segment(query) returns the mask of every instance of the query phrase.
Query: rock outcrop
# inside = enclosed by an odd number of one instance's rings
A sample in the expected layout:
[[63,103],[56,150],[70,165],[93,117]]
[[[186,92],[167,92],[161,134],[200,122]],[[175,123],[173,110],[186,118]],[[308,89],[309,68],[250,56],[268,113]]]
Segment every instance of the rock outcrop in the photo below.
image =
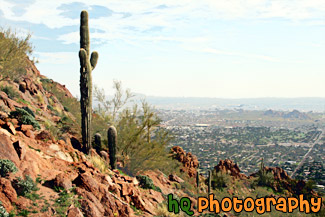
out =
[[216,173],[221,172],[225,174],[228,174],[233,177],[237,179],[245,179],[247,178],[245,174],[240,173],[240,170],[237,164],[232,161],[228,159],[224,159],[226,160],[220,160],[220,161],[217,166],[214,167],[214,171],[215,169]]
[[199,162],[196,156],[194,155],[190,152],[186,153],[182,148],[178,146],[175,146],[171,148],[171,153],[173,158],[177,160],[181,163],[182,163],[183,167],[181,168],[181,172],[187,173],[190,178],[194,177],[194,179],[197,175],[197,170],[199,166]]

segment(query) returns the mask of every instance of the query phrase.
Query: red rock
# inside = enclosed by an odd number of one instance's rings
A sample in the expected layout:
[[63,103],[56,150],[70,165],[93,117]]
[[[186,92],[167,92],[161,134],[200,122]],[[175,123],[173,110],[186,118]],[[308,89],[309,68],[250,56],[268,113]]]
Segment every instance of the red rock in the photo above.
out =
[[14,125],[10,122],[6,122],[3,126],[2,124],[2,128],[4,128],[5,129],[13,135],[16,135],[16,131]]
[[26,125],[22,124],[21,127],[21,131],[25,132],[25,131],[29,130],[33,130],[33,126],[31,125]]
[[14,148],[16,151],[20,160],[24,159],[26,152],[26,148],[25,143],[24,145],[21,141],[17,141],[13,143]]
[[56,116],[52,116],[52,121],[56,123],[57,123],[62,119],[60,117]]
[[25,130],[25,135],[30,138],[33,139],[35,139],[35,136],[33,131],[29,130],[27,130],[26,132]]
[[82,217],[84,216],[80,210],[78,209],[80,208],[74,207],[73,208],[69,208],[67,212],[67,217]]
[[217,173],[220,172],[228,174],[230,174],[232,177],[241,179],[245,179],[247,178],[245,174],[240,173],[240,170],[237,164],[233,163],[231,160],[227,159],[225,160],[220,160],[220,161],[216,167],[214,168]]
[[59,173],[61,174],[58,174],[54,180],[54,185],[58,187],[60,187],[66,190],[68,190],[72,188],[72,181],[71,181],[69,176],[68,175],[64,173]]
[[40,140],[44,141],[53,140],[53,138],[51,134],[49,134],[51,133],[45,130],[44,130],[42,131],[38,134],[37,134],[35,138],[36,140]]
[[184,180],[177,176],[178,175],[172,174],[170,176],[169,174],[169,179],[170,181],[174,181],[180,183],[184,182]]
[[0,159],[8,159],[12,161],[16,164],[17,168],[20,164],[20,161],[17,153],[13,146],[13,145],[7,131],[2,129],[0,129],[0,150],[6,150],[0,152]]
[[19,122],[18,121],[18,120],[14,118],[10,120],[12,121],[10,122],[12,122],[14,126],[17,126]]
[[8,118],[8,114],[4,113],[6,112],[0,111],[0,120],[6,120]]
[[19,85],[19,90],[24,93],[26,92],[26,83],[24,82],[20,82]]
[[183,168],[181,168],[181,171],[186,173],[190,176],[188,177],[196,177],[197,171],[199,164],[197,157],[191,153],[190,152],[186,153],[182,148],[178,146],[175,146],[171,148],[171,153],[173,154],[173,158],[177,160],[183,164]]
[[59,140],[58,143],[63,146],[65,145],[65,141],[61,140]]
[[0,178],[0,201],[2,201],[3,205],[8,212],[9,212],[13,209],[12,204],[12,203],[16,202],[17,198],[17,194],[15,190],[12,186],[10,181],[4,178]]

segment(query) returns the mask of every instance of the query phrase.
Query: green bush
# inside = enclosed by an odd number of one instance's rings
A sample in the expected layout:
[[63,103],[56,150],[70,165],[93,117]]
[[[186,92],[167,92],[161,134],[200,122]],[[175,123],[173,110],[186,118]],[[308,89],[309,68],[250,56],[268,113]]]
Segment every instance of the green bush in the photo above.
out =
[[54,109],[51,105],[47,105],[47,108],[52,111],[54,111]]
[[19,95],[14,89],[12,86],[3,86],[5,87],[1,87],[1,91],[5,92],[10,99],[13,99],[19,96]]
[[23,109],[29,113],[29,114],[35,118],[35,114],[34,113],[30,108],[26,106],[26,107],[21,108]]
[[10,173],[14,173],[18,171],[18,170],[14,163],[11,161],[7,159],[0,159],[0,173],[1,177],[5,177]]
[[273,187],[274,181],[275,183],[274,177],[272,173],[273,172],[267,172],[264,170],[259,170],[257,174],[258,176],[258,180],[257,178],[256,184],[259,186],[269,187]]
[[229,176],[228,178],[227,175],[220,172],[216,173],[218,174],[212,175],[211,185],[213,189],[217,189],[221,190],[226,187],[227,187],[227,184],[229,180]]
[[0,202],[0,217],[9,217],[9,214],[3,206],[1,200]]
[[139,182],[140,187],[144,188],[145,189],[152,189],[156,191],[161,192],[161,189],[159,187],[155,186],[151,178],[147,176],[143,175],[140,175],[136,176],[136,177]]
[[37,187],[37,183],[35,183],[29,175],[26,175],[25,178],[25,180],[20,177],[19,176],[16,180],[15,178],[13,185],[16,190],[17,194],[21,196],[25,196],[27,194],[33,192],[31,191],[35,191],[40,190]]
[[10,117],[12,118],[16,118],[20,123],[28,125],[32,125],[35,129],[40,129],[40,125],[39,124],[31,114],[24,109],[18,108],[16,108],[16,111],[11,111],[10,113]]
[[28,55],[32,55],[32,46],[30,40],[31,35],[29,34],[24,38],[20,38],[17,33],[9,29],[5,30],[2,28],[0,28],[0,48],[1,46],[0,53],[0,81],[9,79],[13,81],[17,81],[22,75],[26,74],[26,68],[29,64]]

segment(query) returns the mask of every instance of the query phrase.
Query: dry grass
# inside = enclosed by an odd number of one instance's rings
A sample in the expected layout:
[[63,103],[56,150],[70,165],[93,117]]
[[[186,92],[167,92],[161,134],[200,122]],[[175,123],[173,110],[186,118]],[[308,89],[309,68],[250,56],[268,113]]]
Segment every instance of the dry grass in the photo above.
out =
[[108,165],[101,157],[97,156],[88,156],[89,161],[97,168],[103,173],[106,174],[110,174],[112,173],[108,166]]
[[183,212],[180,209],[180,213],[178,214],[173,213],[168,211],[167,204],[165,203],[160,203],[157,208],[156,211],[156,216],[163,217],[183,217],[185,216]]

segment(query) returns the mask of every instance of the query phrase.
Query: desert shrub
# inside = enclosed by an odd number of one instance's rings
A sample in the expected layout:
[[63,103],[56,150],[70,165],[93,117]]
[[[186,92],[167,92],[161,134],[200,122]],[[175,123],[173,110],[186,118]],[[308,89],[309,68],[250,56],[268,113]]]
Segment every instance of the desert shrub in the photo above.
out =
[[0,217],[9,217],[9,214],[3,206],[1,200],[0,202]]
[[[64,110],[71,113],[76,119],[72,121],[69,117],[69,120],[64,121],[64,128],[59,128],[61,129],[59,130],[63,132],[58,132],[58,134],[60,134],[68,131],[69,132],[73,134],[77,134],[80,133],[81,125],[81,118],[80,105],[79,101],[75,98],[73,98],[67,97],[65,92],[57,88],[57,83],[49,79],[43,78],[45,79],[41,79],[42,84],[44,89],[49,92],[53,94],[57,99],[64,107]],[[57,111],[50,105],[48,105],[48,109],[49,109],[54,112],[58,117],[61,114]]]
[[136,176],[136,177],[139,182],[140,187],[144,188],[145,189],[152,189],[156,191],[161,192],[161,189],[159,187],[155,186],[151,178],[147,176],[143,175],[140,175]]
[[0,89],[1,89],[1,91],[5,92],[10,99],[13,99],[19,96],[19,93],[15,91],[13,87],[11,86],[4,86],[3,88],[3,85]]
[[264,170],[259,170],[257,174],[257,178],[258,177],[256,181],[256,185],[260,186],[269,187],[273,187],[274,181],[275,183],[274,177],[272,173],[273,172],[268,172]]
[[16,111],[11,111],[10,113],[10,117],[15,118],[21,123],[24,124],[28,125],[32,125],[35,129],[40,129],[40,125],[39,124],[31,114],[24,109],[18,108],[16,108]]
[[108,165],[101,157],[97,156],[90,156],[88,157],[91,163],[103,173],[108,173],[109,169],[108,170]]
[[54,109],[51,105],[47,105],[47,108],[52,111],[54,111]]
[[30,108],[26,106],[26,107],[21,108],[23,109],[27,112],[32,116],[35,118],[35,114],[34,113]]
[[[130,175],[136,174],[142,170],[151,170],[158,169],[165,173],[171,172],[176,166],[176,161],[170,158],[168,151],[166,150],[171,141],[171,137],[169,132],[161,127],[160,126],[161,121],[154,109],[148,103],[142,100],[139,107],[136,102],[132,103],[131,98],[134,95],[128,90],[124,91],[121,86],[120,82],[115,81],[113,87],[115,91],[113,98],[108,100],[105,97],[105,92],[95,87],[94,90],[94,99],[98,102],[98,106],[94,110],[95,114],[93,120],[93,132],[105,135],[107,130],[107,123],[113,124],[116,127],[118,136],[117,139],[117,150],[118,160],[121,161],[124,167],[123,171]],[[104,128],[104,132],[100,131]]]
[[31,177],[28,175],[26,175],[25,178],[25,180],[20,177],[19,176],[16,180],[15,178],[13,185],[16,190],[17,194],[21,196],[25,196],[27,194],[33,192],[31,191],[35,191],[40,190],[37,187],[37,183],[33,181]]
[[0,81],[4,80],[9,79],[13,81],[16,80],[23,75],[26,74],[26,68],[28,65],[28,55],[32,55],[32,46],[30,42],[30,35],[28,35],[24,38],[19,38],[16,32],[9,29],[8,30],[0,29],[0,48],[1,46],[0,53]]
[[0,173],[1,177],[5,177],[10,173],[14,173],[18,171],[17,167],[15,165],[11,160],[5,159],[0,159]]
[[227,187],[227,183],[229,182],[229,177],[227,177],[227,175],[220,172],[217,173],[212,175],[211,185],[213,189],[217,189],[221,190],[226,187]]

